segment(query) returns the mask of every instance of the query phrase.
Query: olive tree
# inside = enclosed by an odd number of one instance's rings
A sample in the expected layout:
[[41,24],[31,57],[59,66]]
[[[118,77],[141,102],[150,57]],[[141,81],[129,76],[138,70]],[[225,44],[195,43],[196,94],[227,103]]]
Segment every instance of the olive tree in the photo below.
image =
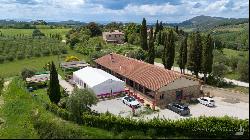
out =
[[81,89],[75,88],[72,93],[71,95],[66,102],[66,109],[70,112],[71,112],[74,119],[77,123],[82,123],[81,118],[84,112],[90,112],[91,110],[91,106],[96,104],[97,103],[97,99],[95,94],[94,93],[94,92],[89,89]]

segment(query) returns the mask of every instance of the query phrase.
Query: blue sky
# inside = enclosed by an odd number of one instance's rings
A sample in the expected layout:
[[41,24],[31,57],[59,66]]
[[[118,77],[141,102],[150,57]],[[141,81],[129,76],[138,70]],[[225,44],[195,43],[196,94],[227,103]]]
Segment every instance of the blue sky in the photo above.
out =
[[236,18],[249,17],[249,0],[0,0],[0,19],[15,19],[34,20],[41,19],[49,21],[76,20],[88,22],[93,21],[122,21],[127,22],[131,21],[136,22],[140,22],[144,16],[148,22],[154,22],[158,19],[164,22],[180,22],[191,18],[195,16],[203,15],[232,18]]

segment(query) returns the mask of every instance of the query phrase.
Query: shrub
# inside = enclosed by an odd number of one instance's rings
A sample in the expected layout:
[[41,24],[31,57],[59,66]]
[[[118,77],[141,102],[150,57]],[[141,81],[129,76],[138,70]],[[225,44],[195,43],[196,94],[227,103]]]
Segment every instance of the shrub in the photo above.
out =
[[85,135],[86,135],[80,127],[76,127],[76,125],[65,122],[61,122],[57,121],[57,120],[42,116],[41,117],[39,116],[40,117],[35,117],[33,123],[34,123],[34,127],[37,131],[41,139],[60,139],[79,138],[86,138]]
[[237,69],[240,75],[239,80],[241,80],[245,82],[249,82],[249,58],[245,58],[247,59],[244,59],[240,61],[239,62],[237,65]]
[[66,120],[72,120],[72,114],[66,110],[59,107],[55,104],[54,103],[50,103],[45,105],[46,110],[48,110],[52,112],[58,116]]
[[5,61],[5,57],[0,55],[0,63],[3,63]]
[[35,71],[25,68],[21,71],[21,75],[23,79],[24,80],[29,77],[33,77],[31,76],[35,75]]
[[28,55],[25,57],[30,58],[32,57],[32,55]]
[[211,75],[210,74],[207,78],[207,84],[210,85],[218,87],[228,87],[233,86],[233,83],[231,82],[226,82],[223,78]]
[[65,61],[67,62],[74,61],[80,61],[80,59],[75,56],[70,56],[66,57]]
[[149,139],[150,137],[144,135],[143,132],[137,131],[124,131],[120,133],[119,136],[121,139]]
[[[0,96],[1,96],[1,94],[4,87],[4,78],[0,77]],[[0,121],[1,122],[1,121]],[[1,124],[1,123],[0,123]]]
[[20,60],[25,58],[25,55],[22,53],[18,53],[17,55],[17,59],[19,59]]
[[14,56],[12,55],[10,55],[5,58],[9,61],[13,61],[14,60]]
[[225,73],[229,70],[228,69],[223,63],[215,63],[212,68],[212,74],[217,77],[224,77]]
[[58,55],[59,54],[59,50],[55,50],[57,49],[53,50],[52,51],[53,56],[54,55]]
[[82,121],[81,117],[84,112],[89,112],[91,111],[90,107],[95,104],[97,103],[97,99],[95,93],[94,95],[93,91],[86,89],[79,89],[75,88],[73,91],[72,95],[69,97],[66,103],[66,109],[73,114],[74,118],[77,123],[82,123]]
[[49,56],[50,55],[50,51],[48,50],[43,50],[42,52],[43,56]]
[[63,48],[65,49],[61,49],[61,53],[63,54],[67,54],[67,52],[68,54],[67,49]]
[[232,117],[207,117],[191,118],[178,120],[174,120],[160,119],[155,118],[148,121],[139,120],[135,120],[130,118],[125,118],[107,113],[106,114],[102,114],[98,116],[86,114],[84,114],[82,118],[85,125],[93,127],[96,127],[109,130],[115,129],[118,133],[122,131],[140,131],[151,135],[152,136],[163,137],[176,136],[180,136],[200,138],[230,138],[236,134],[234,133],[239,132],[240,126],[245,130],[244,135],[238,137],[241,138],[249,138],[249,123],[248,119],[244,120],[231,118]]
[[39,52],[35,52],[34,55],[36,57],[40,57],[41,55]]

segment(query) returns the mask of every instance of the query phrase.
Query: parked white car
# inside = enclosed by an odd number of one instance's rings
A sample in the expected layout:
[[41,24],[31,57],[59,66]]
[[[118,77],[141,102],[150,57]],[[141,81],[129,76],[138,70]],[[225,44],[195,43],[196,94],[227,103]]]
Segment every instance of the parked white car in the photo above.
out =
[[139,102],[134,98],[131,96],[125,96],[122,98],[122,102],[127,105],[131,107],[134,106],[136,108],[140,107],[141,106]]
[[215,102],[212,98],[208,97],[201,97],[199,98],[198,99],[198,100],[201,104],[211,107],[215,105]]

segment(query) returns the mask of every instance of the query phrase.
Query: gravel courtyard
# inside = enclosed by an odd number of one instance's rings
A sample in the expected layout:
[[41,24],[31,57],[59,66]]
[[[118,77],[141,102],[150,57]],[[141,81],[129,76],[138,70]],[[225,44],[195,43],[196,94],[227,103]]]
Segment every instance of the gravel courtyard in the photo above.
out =
[[121,99],[122,97],[118,98],[108,100],[100,101],[99,101],[96,106],[92,106],[92,108],[90,109],[98,111],[100,113],[105,113],[107,111],[111,113],[116,115],[120,115],[124,117],[129,116],[131,116],[132,111],[131,108],[124,104],[123,104]]
[[[225,98],[219,97],[214,97],[216,107],[209,107],[199,104],[191,105],[189,106],[190,110],[190,115],[184,117],[177,114],[167,109],[163,109],[158,112],[148,115],[144,115],[140,117],[133,117],[136,119],[142,118],[143,119],[151,119],[155,117],[170,119],[176,119],[193,117],[206,116],[217,116],[219,117],[227,115],[232,117],[236,117],[240,119],[249,119],[249,103],[237,101],[231,101]],[[120,115],[124,117],[129,116],[131,116],[131,112],[132,112],[131,108],[127,106],[122,103],[121,98],[118,98],[114,99],[97,102],[99,103],[91,108],[101,113],[106,113],[104,112],[109,111],[111,113],[116,115]]]

